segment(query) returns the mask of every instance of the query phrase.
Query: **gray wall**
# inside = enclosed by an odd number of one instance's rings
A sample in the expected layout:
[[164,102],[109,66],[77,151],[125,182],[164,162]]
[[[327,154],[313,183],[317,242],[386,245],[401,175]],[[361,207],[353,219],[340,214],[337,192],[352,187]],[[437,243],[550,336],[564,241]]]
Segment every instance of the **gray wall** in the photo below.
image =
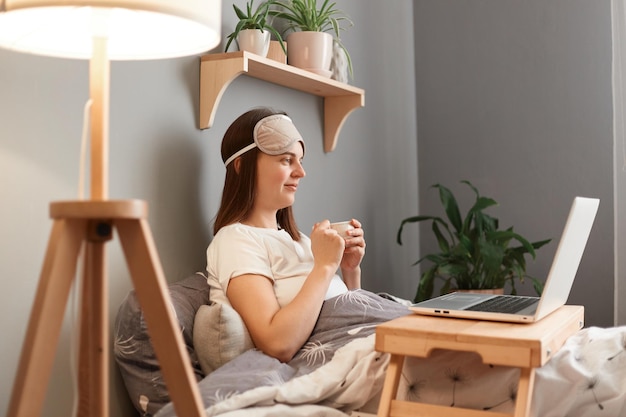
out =
[[[614,266],[613,147],[611,78],[611,22],[609,1],[563,0],[418,0],[415,5],[416,72],[420,205],[422,214],[441,213],[437,195],[430,185],[441,182],[459,193],[466,210],[474,195],[458,182],[466,179],[473,182],[482,193],[497,200],[501,205],[490,212],[500,217],[502,226],[515,226],[516,230],[533,241],[550,237],[555,241],[538,252],[538,257],[528,268],[530,275],[540,277],[547,275],[573,197],[578,195],[601,198],[601,205],[569,301],[586,306],[587,325],[613,325]],[[435,248],[429,230],[424,228],[422,238],[424,253]]]
[[[368,242],[364,268],[364,286],[375,291],[386,291],[411,297],[416,287],[411,266],[412,256],[395,245],[394,236],[400,219],[417,212],[417,161],[413,26],[413,4],[407,0],[385,3],[372,0],[341,0],[341,6],[357,24],[342,37],[354,60],[355,78],[351,83],[366,90],[365,107],[354,111],[343,126],[335,152],[323,154],[322,139],[321,99],[242,76],[229,86],[218,109],[214,126],[205,132],[197,129],[199,63],[197,57],[145,62],[114,62],[111,73],[111,198],[141,198],[149,202],[149,219],[167,279],[172,282],[205,268],[204,254],[211,237],[210,227],[219,203],[224,172],[219,154],[220,138],[232,120],[253,106],[267,105],[288,110],[307,141],[305,164],[308,176],[301,184],[295,209],[300,228],[307,233],[319,219],[343,220],[354,216],[363,222]],[[0,317],[0,415],[5,415],[50,229],[48,202],[76,198],[83,106],[88,98],[88,66],[87,62],[32,56],[0,50],[0,217],[0,277],[0,303],[3,313]],[[70,416],[72,408],[71,351],[73,327],[68,315],[63,328],[44,410],[44,416]],[[130,285],[127,269],[117,239],[108,245],[111,322]],[[135,415],[113,364],[111,416]],[[224,36],[233,29],[235,21],[231,2],[223,2]],[[246,1],[236,1],[242,8]]]

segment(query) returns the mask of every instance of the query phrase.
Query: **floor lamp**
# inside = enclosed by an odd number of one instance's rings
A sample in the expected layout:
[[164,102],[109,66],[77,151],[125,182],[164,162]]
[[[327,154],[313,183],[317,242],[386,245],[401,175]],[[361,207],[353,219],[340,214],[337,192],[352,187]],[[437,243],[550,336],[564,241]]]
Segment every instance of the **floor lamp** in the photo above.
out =
[[76,273],[79,255],[83,251],[80,340],[78,374],[78,415],[86,417],[108,416],[109,325],[108,320],[105,245],[112,237],[113,230],[117,231],[133,282],[171,399],[179,416],[198,417],[204,415],[203,406],[181,333],[173,313],[166,282],[147,220],[147,203],[137,200],[109,200],[108,192],[109,71],[111,59],[131,60],[168,58],[203,53],[218,45],[221,34],[221,0],[0,0],[0,46],[18,51],[59,57],[90,59],[90,117],[90,200],[51,202],[50,211],[53,224],[8,410],[8,417],[33,417],[41,414],[56,352],[49,346],[57,346],[69,293]]

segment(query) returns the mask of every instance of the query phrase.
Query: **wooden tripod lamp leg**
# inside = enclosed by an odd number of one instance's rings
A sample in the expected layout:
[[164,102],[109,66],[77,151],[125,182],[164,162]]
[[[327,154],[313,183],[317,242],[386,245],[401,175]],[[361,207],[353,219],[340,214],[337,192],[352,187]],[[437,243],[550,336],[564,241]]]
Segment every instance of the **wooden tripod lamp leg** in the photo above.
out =
[[109,327],[108,304],[108,288],[105,244],[112,236],[110,222],[97,220],[88,222],[87,231],[87,238],[84,254],[84,267],[80,317],[81,321],[80,336],[78,399],[78,417],[107,417],[109,413]]
[[75,276],[78,257],[86,231],[86,222],[81,220],[55,220],[45,256],[41,275],[32,310],[9,406],[7,417],[25,417],[40,416],[51,373],[57,344],[72,283]]
[[115,224],[128,265],[138,301],[141,306],[155,352],[173,405],[178,416],[191,417],[205,417],[203,405],[181,331],[174,313],[167,285],[148,224],[145,219],[130,219],[128,220],[116,220]]

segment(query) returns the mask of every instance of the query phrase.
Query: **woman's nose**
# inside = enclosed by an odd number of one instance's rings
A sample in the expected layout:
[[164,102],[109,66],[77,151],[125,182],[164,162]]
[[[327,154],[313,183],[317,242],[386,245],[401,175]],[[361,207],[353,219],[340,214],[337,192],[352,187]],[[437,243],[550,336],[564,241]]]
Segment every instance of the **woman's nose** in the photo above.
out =
[[302,164],[298,162],[298,164],[296,168],[293,173],[293,175],[298,177],[302,177],[306,176],[306,173]]

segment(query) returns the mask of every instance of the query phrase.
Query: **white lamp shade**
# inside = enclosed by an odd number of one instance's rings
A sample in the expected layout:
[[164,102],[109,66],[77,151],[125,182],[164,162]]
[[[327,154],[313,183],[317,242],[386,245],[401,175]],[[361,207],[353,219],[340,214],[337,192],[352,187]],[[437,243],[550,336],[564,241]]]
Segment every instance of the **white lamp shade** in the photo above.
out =
[[89,59],[92,54],[92,40],[94,36],[107,38],[109,60],[138,60],[168,58],[203,53],[218,45],[221,37],[221,0],[0,0],[0,46],[23,52],[60,57]]

